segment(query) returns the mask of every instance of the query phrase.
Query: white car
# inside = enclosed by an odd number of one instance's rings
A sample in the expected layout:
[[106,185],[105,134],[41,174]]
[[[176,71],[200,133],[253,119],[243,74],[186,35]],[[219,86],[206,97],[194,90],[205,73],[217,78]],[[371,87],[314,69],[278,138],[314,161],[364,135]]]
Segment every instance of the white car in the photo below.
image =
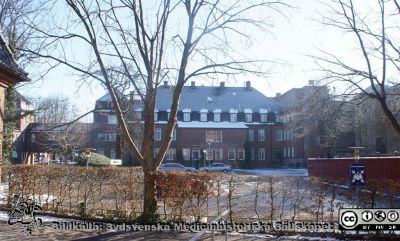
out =
[[213,163],[208,166],[200,168],[200,171],[207,172],[222,172],[226,173],[232,171],[232,167],[229,165],[222,163]]
[[183,171],[192,172],[196,172],[196,169],[194,168],[185,166],[179,163],[168,163],[164,164],[161,164],[159,169],[162,170],[174,170]]

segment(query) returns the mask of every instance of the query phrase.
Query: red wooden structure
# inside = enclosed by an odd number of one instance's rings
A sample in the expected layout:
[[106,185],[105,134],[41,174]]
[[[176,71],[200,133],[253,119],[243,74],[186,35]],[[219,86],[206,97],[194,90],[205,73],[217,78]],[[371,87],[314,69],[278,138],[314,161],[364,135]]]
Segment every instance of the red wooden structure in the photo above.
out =
[[[307,163],[308,169],[308,175],[311,176],[323,178],[327,178],[335,180],[350,178],[350,164],[357,163],[352,157],[347,157],[345,158],[309,158]],[[364,163],[366,167],[366,179],[387,179],[400,180],[400,156],[391,156],[387,157],[361,157],[358,161],[358,163]]]

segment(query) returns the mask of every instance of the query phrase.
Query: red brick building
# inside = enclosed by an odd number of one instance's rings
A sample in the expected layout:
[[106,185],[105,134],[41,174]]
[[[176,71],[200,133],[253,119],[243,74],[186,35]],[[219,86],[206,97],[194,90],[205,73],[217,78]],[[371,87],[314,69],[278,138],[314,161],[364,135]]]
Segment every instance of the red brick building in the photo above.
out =
[[[164,162],[180,162],[193,166],[215,161],[231,164],[237,167],[265,167],[280,164],[280,151],[276,150],[274,130],[282,125],[277,120],[282,108],[272,99],[267,97],[252,87],[249,80],[244,87],[226,87],[223,81],[218,87],[206,86],[197,86],[193,81],[190,86],[185,86],[183,89],[177,117],[178,121],[173,136],[173,140],[165,158]],[[155,147],[159,146],[167,121],[173,88],[166,83],[158,89],[156,103],[156,114]],[[202,158],[204,152],[206,157]]]
[[29,81],[28,75],[17,63],[14,58],[12,53],[4,39],[3,35],[0,32],[0,159],[2,159],[3,124],[4,112],[5,89],[11,86],[15,85],[20,82]]

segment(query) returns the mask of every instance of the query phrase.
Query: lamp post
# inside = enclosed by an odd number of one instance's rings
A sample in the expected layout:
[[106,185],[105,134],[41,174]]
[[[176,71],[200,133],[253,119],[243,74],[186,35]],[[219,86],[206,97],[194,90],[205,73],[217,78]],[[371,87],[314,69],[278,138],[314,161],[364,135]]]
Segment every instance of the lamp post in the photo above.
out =
[[[211,138],[207,140],[208,147],[208,151],[211,151],[211,148],[210,147],[213,141]],[[210,162],[208,164],[210,165],[211,164],[210,161],[211,161],[209,158],[208,162]]]
[[[357,164],[360,158],[360,154],[361,150],[365,148],[366,147],[355,146],[357,147],[349,147],[349,149],[353,150],[354,159]],[[359,188],[357,184],[356,189],[357,205],[357,209],[359,206]]]
[[355,146],[357,147],[349,147],[349,149],[353,150],[354,159],[357,164],[358,162],[358,161],[360,158],[360,154],[361,150],[365,148],[366,147]]
[[206,160],[207,151],[204,149],[203,152],[203,167],[207,166],[206,165],[206,162],[205,164]]
[[91,152],[97,150],[93,148],[82,148],[81,150],[83,151],[85,156],[86,162],[86,169],[88,170],[89,165],[88,162],[89,164],[89,159],[91,156]]

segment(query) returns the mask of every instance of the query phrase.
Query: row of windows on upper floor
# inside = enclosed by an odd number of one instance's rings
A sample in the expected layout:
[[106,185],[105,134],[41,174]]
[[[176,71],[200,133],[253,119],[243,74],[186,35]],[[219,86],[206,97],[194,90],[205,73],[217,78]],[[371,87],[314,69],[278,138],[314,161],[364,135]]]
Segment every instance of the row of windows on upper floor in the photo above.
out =
[[[236,122],[244,122],[248,123],[257,122],[265,123],[270,122],[280,121],[282,119],[275,113],[224,113],[226,112],[220,113],[211,113],[189,112],[178,112],[178,121],[182,121],[186,122],[195,121],[205,122],[210,121],[219,122],[223,121]],[[155,121],[167,121],[169,116],[169,112],[155,112]],[[117,119],[116,115],[108,115],[108,124],[117,124]],[[135,120],[143,120],[142,112],[135,112]]]

